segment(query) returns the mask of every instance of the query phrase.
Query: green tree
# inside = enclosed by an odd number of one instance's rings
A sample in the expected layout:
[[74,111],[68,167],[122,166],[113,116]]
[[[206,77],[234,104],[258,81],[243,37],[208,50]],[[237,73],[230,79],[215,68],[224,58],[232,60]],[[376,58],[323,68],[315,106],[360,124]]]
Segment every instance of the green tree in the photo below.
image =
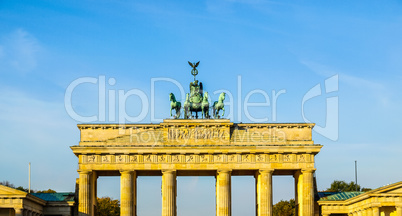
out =
[[0,182],[0,185],[3,185],[8,187],[15,188],[15,186],[11,183],[8,181],[2,181],[4,182]]
[[330,188],[327,189],[327,191],[334,192],[343,192],[360,191],[365,192],[371,190],[370,188],[363,188],[359,185],[358,184],[356,185],[353,181],[349,183],[347,183],[344,181],[343,181],[336,180],[332,182]]
[[48,190],[44,190],[42,191],[40,190],[35,193],[55,193],[57,192],[51,189],[46,189]]
[[[27,192],[28,194],[29,190],[30,189],[24,188],[21,186],[17,187],[15,189],[26,192]],[[33,192],[33,190],[30,191]]]
[[103,197],[97,199],[98,203],[97,208],[97,215],[100,216],[119,216],[120,214],[120,205],[119,200],[114,200],[109,197]]
[[273,216],[295,216],[295,200],[293,199],[288,200],[290,201],[284,201],[282,200],[274,205],[273,208]]
[[[30,191],[29,190],[28,188],[25,188],[21,186],[15,187],[14,184],[13,184],[8,181],[2,181],[4,182],[0,182],[0,185],[2,185],[13,188],[19,190],[26,192]],[[31,193],[55,193],[57,192],[51,189],[44,190],[42,191],[38,191],[31,189]]]

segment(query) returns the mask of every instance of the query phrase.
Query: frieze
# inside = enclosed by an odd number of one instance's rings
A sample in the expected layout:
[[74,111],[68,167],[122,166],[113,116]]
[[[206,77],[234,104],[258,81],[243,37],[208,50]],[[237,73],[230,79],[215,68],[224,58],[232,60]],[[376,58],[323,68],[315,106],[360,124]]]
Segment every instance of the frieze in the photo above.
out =
[[221,139],[227,139],[229,136],[228,130],[227,128],[219,127],[202,127],[184,128],[170,127],[169,129],[168,127],[168,132],[167,137],[168,141],[185,140],[202,140]]
[[290,154],[284,154],[283,157],[283,162],[293,162],[294,161],[293,157],[294,159],[294,155]]
[[243,155],[242,156],[242,162],[246,163],[250,163],[253,162],[252,157],[252,155],[250,154],[245,154]]
[[111,163],[111,155],[103,155],[101,156],[102,160],[101,158],[102,161],[100,162],[105,163]]
[[198,156],[200,157],[200,162],[203,163],[208,163],[212,160],[210,160],[211,155],[202,155]]
[[310,158],[309,154],[301,154],[297,155],[297,162],[310,162]]
[[172,162],[175,163],[180,163],[180,157],[181,159],[180,155],[172,155]]
[[150,155],[144,155],[144,163],[151,163],[156,161],[154,159],[155,155],[152,155],[148,154]]
[[214,155],[214,163],[223,163],[224,161],[223,155],[221,154],[216,154],[218,155]]
[[238,162],[238,155],[234,154],[231,154],[227,156],[229,164],[230,163],[234,163]]
[[139,161],[139,156],[137,155],[131,155],[129,156],[130,158],[130,163],[138,163]]
[[264,163],[307,163],[312,162],[313,155],[309,154],[291,154],[286,153],[280,154],[254,153],[236,154],[230,153],[228,154],[132,154],[128,155],[124,154],[108,155],[82,155],[82,159],[84,163],[92,164],[93,163],[110,164],[112,163],[123,164],[132,163],[130,164],[153,163],[206,163]]
[[186,163],[195,163],[195,155],[187,155],[186,158],[185,162],[186,160]]
[[126,161],[126,155],[117,155],[116,158],[116,163],[125,163]]
[[260,163],[265,162],[266,162],[266,155],[264,154],[257,154],[256,157],[256,162]]
[[269,162],[274,163],[280,162],[279,154],[272,154],[274,155],[270,155],[269,160]]
[[87,162],[90,163],[96,163],[97,159],[96,161],[97,158],[96,155],[90,155],[88,156],[87,157]]
[[157,156],[158,160],[158,163],[167,163],[167,155],[159,155]]

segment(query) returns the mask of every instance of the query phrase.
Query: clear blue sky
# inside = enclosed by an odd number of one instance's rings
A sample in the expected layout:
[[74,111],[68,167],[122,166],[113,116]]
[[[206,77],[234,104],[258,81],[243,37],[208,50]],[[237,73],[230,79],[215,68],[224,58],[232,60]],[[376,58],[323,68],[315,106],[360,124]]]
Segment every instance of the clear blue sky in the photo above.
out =
[[[58,191],[73,191],[77,174],[77,159],[68,147],[79,143],[79,131],[76,126],[80,121],[71,117],[66,109],[65,96],[68,87],[73,81],[84,77],[96,79],[105,76],[106,81],[114,79],[115,85],[106,84],[106,90],[127,92],[134,89],[146,96],[144,100],[137,96],[130,96],[123,105],[116,102],[116,111],[103,122],[117,122],[121,108],[126,107],[129,116],[140,116],[143,110],[142,105],[155,101],[155,115],[151,117],[150,106],[138,121],[155,123],[169,116],[168,92],[172,92],[181,99],[179,88],[171,82],[155,82],[155,97],[151,97],[151,78],[175,79],[188,92],[188,84],[192,79],[187,61],[200,61],[198,77],[214,101],[218,99],[217,89],[231,92],[233,106],[227,110],[227,116],[234,122],[252,122],[260,118],[267,122],[314,122],[325,130],[314,132],[313,139],[324,146],[316,159],[318,190],[325,190],[334,179],[349,181],[354,180],[354,160],[359,162],[359,185],[374,188],[402,180],[400,169],[402,151],[401,114],[402,108],[402,3],[398,1],[267,1],[260,0],[192,1],[0,1],[0,181],[7,180],[18,186],[28,186],[28,162],[32,163],[32,187],[36,189],[52,188]],[[212,215],[214,211],[214,178],[179,177],[178,215]],[[71,106],[79,116],[98,116],[98,88],[96,84],[84,83],[75,88],[71,97]],[[160,178],[139,178],[139,215],[160,215]],[[234,215],[252,215],[254,211],[253,177],[235,177],[233,181]],[[293,197],[293,179],[289,177],[275,177],[274,202]],[[99,178],[99,194],[119,198],[119,178]],[[247,95],[254,90],[259,90],[248,98],[248,102],[262,103],[266,101],[261,91],[268,94],[270,106],[248,108],[250,115],[246,115],[243,105]],[[303,99],[312,88],[323,93],[306,101],[302,110]],[[286,91],[277,98],[274,112],[273,92]],[[201,204],[188,202],[194,195]],[[112,100],[107,96],[105,104],[110,104]],[[325,129],[328,120],[332,126]],[[237,106],[240,97],[241,109]],[[327,112],[327,105],[333,110]]]

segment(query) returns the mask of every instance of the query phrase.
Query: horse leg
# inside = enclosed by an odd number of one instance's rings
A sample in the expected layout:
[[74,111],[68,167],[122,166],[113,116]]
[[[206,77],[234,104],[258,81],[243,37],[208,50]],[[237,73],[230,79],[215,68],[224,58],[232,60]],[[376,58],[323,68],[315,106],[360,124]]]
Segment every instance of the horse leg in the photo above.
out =
[[172,106],[170,110],[170,114],[172,117]]
[[181,107],[179,107],[178,112],[179,110],[178,114],[178,118],[180,118],[181,111]]
[[223,111],[222,116],[223,118],[225,111],[224,107],[222,107],[222,108],[222,112]]

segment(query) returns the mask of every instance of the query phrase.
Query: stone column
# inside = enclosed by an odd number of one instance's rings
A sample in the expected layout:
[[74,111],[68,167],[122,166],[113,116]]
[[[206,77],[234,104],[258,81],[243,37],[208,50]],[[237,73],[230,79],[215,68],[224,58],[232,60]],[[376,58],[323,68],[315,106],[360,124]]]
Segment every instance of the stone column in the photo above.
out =
[[92,171],[90,177],[90,204],[91,208],[90,213],[91,211],[92,215],[97,215],[97,181],[98,175],[96,171]]
[[257,216],[272,216],[273,212],[272,190],[272,174],[274,170],[273,169],[269,169],[267,170],[261,170],[257,171],[256,175],[256,191],[257,195],[256,196],[257,212]]
[[366,215],[369,216],[373,216],[373,212],[371,208],[368,208],[366,211]]
[[372,208],[373,216],[380,216],[380,212],[379,207],[374,207]]
[[402,216],[402,206],[396,206],[396,216]]
[[313,178],[313,174],[315,170],[316,169],[306,169],[301,171],[301,177],[299,175],[299,182],[302,177],[302,181],[299,185],[301,188],[301,194],[299,194],[299,210],[301,206],[301,212],[300,216],[314,216],[314,197]]
[[217,171],[216,182],[216,216],[231,216],[231,170],[219,170]]
[[78,208],[79,214],[80,216],[82,215],[83,216],[90,215],[90,209],[91,211],[90,204],[90,200],[91,202],[90,195],[90,176],[91,172],[89,171],[79,171],[79,201],[78,199],[79,205],[79,210]]
[[294,178],[295,200],[295,216],[300,216],[299,198],[301,191],[300,187],[301,183],[301,181],[300,179],[302,175],[301,176],[301,171],[297,170],[297,172],[296,170],[293,176]]
[[15,211],[15,216],[23,216],[23,212],[24,212],[23,208],[16,208],[14,209]]
[[120,213],[121,216],[135,216],[136,214],[136,199],[135,201],[136,193],[136,175],[135,171],[120,171],[121,175],[120,179],[121,183],[120,184],[121,190],[120,194],[121,196],[120,200],[121,204]]
[[176,204],[176,171],[174,170],[164,170],[166,171],[162,171],[162,216],[175,216],[177,215]]

